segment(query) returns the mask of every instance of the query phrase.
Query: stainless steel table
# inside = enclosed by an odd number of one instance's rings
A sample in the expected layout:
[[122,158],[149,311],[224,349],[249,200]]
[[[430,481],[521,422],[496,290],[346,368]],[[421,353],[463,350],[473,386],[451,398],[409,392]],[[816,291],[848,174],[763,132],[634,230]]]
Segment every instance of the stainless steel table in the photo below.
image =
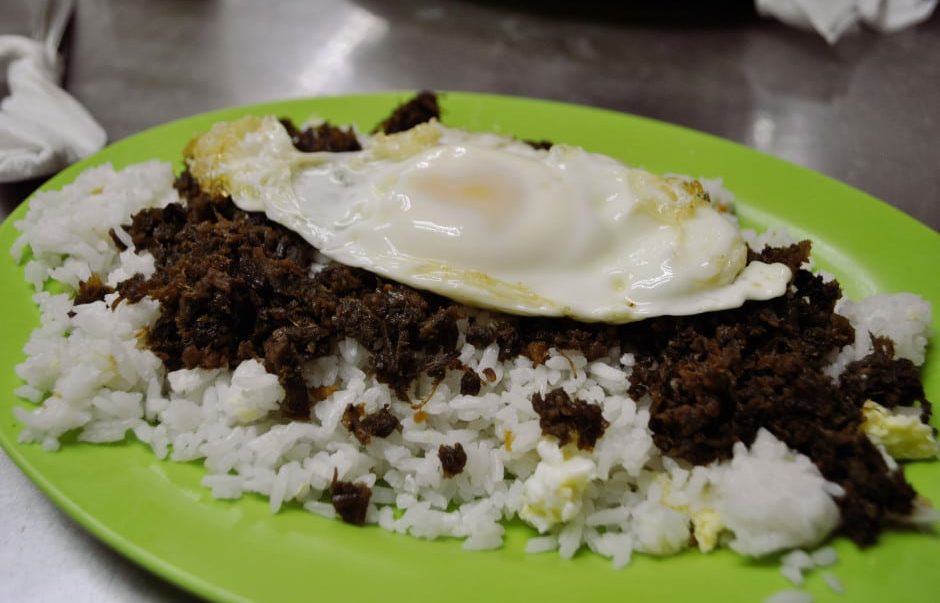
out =
[[[69,39],[66,87],[97,117],[113,141],[168,120],[219,107],[280,98],[392,89],[424,88],[487,91],[583,103],[657,118],[723,136],[835,177],[879,197],[938,230],[940,218],[940,18],[888,37],[864,32],[830,47],[818,37],[755,18],[747,1],[721,3],[725,8],[719,16],[651,9],[611,9],[600,3],[581,3],[577,15],[553,10],[554,3],[343,0],[256,2],[169,0],[142,2],[81,0]],[[60,512],[0,452],[0,601],[185,601],[193,598],[113,553]],[[4,0],[0,5],[0,33],[29,33],[31,0]],[[5,217],[39,182],[0,186],[0,211]],[[693,3],[671,2],[667,5],[700,13]]]

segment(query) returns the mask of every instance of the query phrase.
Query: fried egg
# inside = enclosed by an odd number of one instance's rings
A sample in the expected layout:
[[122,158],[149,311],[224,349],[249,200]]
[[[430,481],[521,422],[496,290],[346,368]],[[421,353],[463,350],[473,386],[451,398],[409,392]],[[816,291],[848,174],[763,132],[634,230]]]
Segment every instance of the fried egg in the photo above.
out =
[[698,182],[656,175],[577,147],[559,144],[541,151],[512,138],[457,130],[432,121],[398,134],[370,136],[361,151],[340,153],[306,153],[295,150],[286,131],[274,117],[249,117],[218,125],[191,142],[186,151],[189,170],[209,193],[229,195],[242,210],[265,212],[269,218],[296,232],[331,259],[475,306],[524,315],[567,316],[582,320],[622,323],[660,315],[686,315],[741,306],[748,299],[770,299],[784,293],[791,273],[783,264],[746,263],[747,248],[736,227],[712,207]]
[[560,449],[556,443],[543,439],[537,446],[538,453],[541,459],[532,475],[525,481],[523,491],[523,505],[519,512],[520,518],[538,529],[539,533],[546,533],[553,525],[570,521],[581,511],[583,494],[588,483],[597,477],[596,464],[589,456],[572,448]]

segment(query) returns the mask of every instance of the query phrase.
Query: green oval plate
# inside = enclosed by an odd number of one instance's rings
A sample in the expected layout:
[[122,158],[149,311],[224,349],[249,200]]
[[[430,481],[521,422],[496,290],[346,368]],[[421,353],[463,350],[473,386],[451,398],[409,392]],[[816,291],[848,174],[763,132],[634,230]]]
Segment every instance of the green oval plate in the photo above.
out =
[[[453,540],[430,542],[384,532],[376,527],[358,528],[320,518],[292,506],[273,516],[262,498],[249,496],[235,502],[216,502],[199,482],[204,470],[198,465],[156,461],[146,447],[134,441],[119,445],[68,444],[59,453],[44,453],[39,446],[16,444],[19,428],[11,408],[28,405],[11,394],[19,384],[12,367],[23,359],[21,348],[39,319],[21,270],[6,253],[0,255],[0,282],[8,289],[0,299],[0,313],[4,316],[0,354],[4,367],[0,381],[0,444],[34,482],[81,525],[125,555],[167,579],[214,601],[376,600],[474,602],[491,600],[654,601],[712,600],[754,602],[791,585],[779,574],[776,560],[752,561],[722,550],[705,556],[693,550],[667,560],[637,555],[629,567],[616,572],[609,562],[584,550],[568,562],[553,554],[525,555],[525,539],[534,533],[523,525],[510,525],[503,550],[467,553]],[[739,198],[739,214],[746,227],[788,226],[796,235],[812,237],[819,265],[837,275],[850,297],[880,292],[913,291],[936,303],[940,300],[940,285],[931,265],[940,258],[940,235],[866,194],[818,174],[721,139],[663,123],[596,109],[527,99],[452,92],[443,98],[444,121],[450,125],[580,145],[655,171],[722,177]],[[940,537],[891,531],[873,548],[862,551],[843,539],[834,541],[841,560],[832,570],[845,584],[845,596],[830,592],[818,571],[810,575],[805,588],[820,601],[925,601],[940,595]],[[111,161],[116,167],[154,158],[178,162],[185,142],[215,122],[249,114],[276,114],[303,120],[314,114],[369,129],[409,94],[407,92],[289,101],[223,110],[177,121],[122,140],[54,177],[42,189],[59,189],[88,166]],[[906,469],[919,492],[940,502],[940,463],[916,463]],[[940,400],[940,361],[933,352],[926,369],[928,396]],[[8,249],[16,235],[12,222],[25,213],[22,206],[0,228],[0,247]]]

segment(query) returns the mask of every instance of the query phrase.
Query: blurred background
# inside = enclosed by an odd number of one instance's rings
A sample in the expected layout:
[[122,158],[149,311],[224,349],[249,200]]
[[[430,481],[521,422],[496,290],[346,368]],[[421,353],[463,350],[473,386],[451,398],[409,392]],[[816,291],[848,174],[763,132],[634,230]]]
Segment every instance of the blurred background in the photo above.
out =
[[[632,2],[628,3],[467,0],[321,0],[317,1],[181,0],[80,0],[62,49],[65,55],[65,87],[99,120],[112,141],[166,121],[215,108],[280,98],[381,90],[421,88],[486,91],[581,103],[657,118],[722,136],[833,176],[897,206],[936,229],[940,227],[940,173],[935,142],[940,136],[940,18],[888,36],[864,29],[830,46],[820,36],[759,17],[751,0]],[[30,34],[36,0],[0,1],[0,33]],[[3,188],[3,207],[8,211],[37,183]]]
[[[819,35],[759,17],[751,0],[632,2],[628,3],[467,0],[318,0],[79,0],[61,48],[64,55],[64,87],[100,122],[111,142],[173,119],[221,107],[275,99],[396,89],[472,90],[552,99],[643,115],[715,134],[824,173],[877,196],[935,229],[940,229],[940,28],[940,17],[888,36],[863,28],[830,45]],[[109,551],[53,507],[0,452],[0,500],[5,520],[0,524],[0,601],[188,601],[192,598]],[[31,35],[38,3],[34,0],[0,0],[0,34]],[[0,185],[0,215],[5,216],[43,182],[42,178]]]

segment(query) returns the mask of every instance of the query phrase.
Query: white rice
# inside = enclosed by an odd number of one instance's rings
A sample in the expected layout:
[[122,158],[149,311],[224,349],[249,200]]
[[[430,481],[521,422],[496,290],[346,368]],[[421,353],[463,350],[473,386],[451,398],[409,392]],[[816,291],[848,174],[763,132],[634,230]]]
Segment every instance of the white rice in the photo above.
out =
[[825,480],[815,465],[806,457],[792,451],[762,428],[749,452],[740,442],[735,444],[734,457],[729,465],[716,469],[720,476],[717,481],[716,508],[728,527],[735,535],[728,545],[741,554],[760,555],[815,543],[838,526],[840,519],[839,511],[834,499],[845,493],[841,487]]
[[[627,394],[634,357],[614,347],[605,358],[590,363],[578,352],[550,350],[549,360],[537,368],[524,356],[500,363],[495,344],[479,350],[459,337],[460,360],[482,375],[489,368],[497,377],[476,396],[459,396],[460,372],[450,372],[423,407],[427,419],[416,423],[413,409],[367,372],[368,352],[352,339],[339,343],[334,354],[311,362],[305,371],[309,386],[332,385],[338,390],[316,405],[310,422],[285,422],[274,413],[284,393],[276,378],[251,359],[233,370],[181,370],[167,373],[158,358],[140,345],[138,335],[155,321],[160,307],[152,300],[114,305],[115,293],[104,300],[74,307],[70,295],[43,292],[44,282],[55,278],[71,291],[92,273],[107,275],[108,284],[154,269],[151,256],[119,251],[107,235],[110,228],[127,247],[132,241],[120,228],[138,210],[178,201],[169,164],[146,163],[117,172],[107,165],[88,171],[62,190],[35,196],[13,251],[18,260],[30,249],[25,269],[42,316],[25,349],[28,358],[16,369],[24,384],[17,392],[38,407],[14,410],[24,426],[21,439],[55,451],[63,434],[73,431],[88,442],[118,442],[130,434],[151,447],[157,457],[180,461],[202,460],[207,473],[201,482],[216,498],[235,499],[249,492],[268,496],[272,512],[294,504],[324,518],[336,517],[327,497],[333,476],[373,487],[366,522],[420,538],[457,537],[468,550],[501,547],[504,519],[540,512],[531,494],[552,475],[571,485],[571,467],[560,463],[549,471],[552,444],[543,437],[530,398],[557,388],[602,407],[609,428],[591,453],[577,453],[582,473],[577,486],[556,494],[565,522],[547,522],[525,547],[530,554],[554,551],[568,559],[585,546],[622,568],[635,552],[665,556],[686,549],[693,533],[704,552],[723,542],[743,555],[761,555],[820,543],[839,522],[834,498],[842,489],[822,478],[815,465],[762,430],[753,446],[736,445],[732,461],[697,468],[662,456],[653,443],[647,399],[633,400]],[[925,301],[909,296],[877,297],[844,308],[851,321],[875,333],[899,337],[898,354],[921,363],[931,314]],[[368,413],[388,405],[402,429],[362,446],[340,422],[349,403],[363,403]],[[463,473],[444,479],[437,453],[440,445],[461,443],[468,457]],[[860,357],[866,341],[863,337],[840,353],[839,359]],[[806,601],[805,593],[778,594],[767,601]],[[809,560],[819,566],[832,562],[822,549]],[[910,318],[901,324],[882,318],[900,311]],[[801,564],[789,564],[788,577],[802,576]],[[419,396],[431,392],[425,378],[417,384]],[[715,197],[723,195],[717,183],[709,183]],[[763,238],[780,243],[779,232]]]
[[[800,549],[794,550],[782,556],[781,561],[780,573],[795,586],[802,586],[805,574],[817,568],[833,565],[838,559],[836,551],[831,547],[827,546],[819,549],[810,554]],[[835,576],[828,572],[823,572],[823,579],[838,592],[842,592],[832,585],[840,584]]]
[[835,564],[838,560],[838,556],[835,550],[830,545],[819,549],[812,553],[811,558],[812,562],[815,567],[826,567]]
[[823,579],[832,591],[838,594],[844,594],[844,587],[841,582],[836,576],[829,572],[824,572],[822,575]]
[[810,594],[804,591],[794,590],[783,590],[775,593],[764,600],[764,603],[813,603],[814,599]]
[[831,374],[836,375],[849,363],[864,358],[872,351],[871,336],[886,337],[894,341],[895,357],[908,359],[918,366],[923,365],[928,340],[932,333],[932,310],[929,302],[912,293],[876,294],[861,301],[842,300],[837,304],[836,311],[849,319],[856,328],[855,340],[854,344],[847,346],[841,351],[830,369]]

